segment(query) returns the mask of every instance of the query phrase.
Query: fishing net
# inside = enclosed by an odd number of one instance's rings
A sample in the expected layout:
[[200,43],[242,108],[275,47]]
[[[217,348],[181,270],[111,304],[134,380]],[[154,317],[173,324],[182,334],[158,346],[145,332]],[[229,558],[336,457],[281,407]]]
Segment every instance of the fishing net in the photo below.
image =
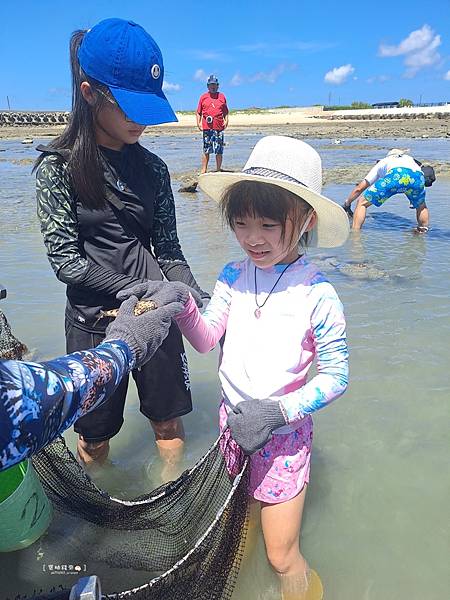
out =
[[[20,552],[21,559],[12,561],[6,568],[13,576],[13,569],[20,563],[20,580],[27,581],[26,565],[36,565],[36,560],[41,561],[40,577],[34,569],[28,579],[32,587],[27,586],[26,595],[11,594],[4,589],[7,583],[2,577],[0,600],[7,598],[32,598],[36,600],[68,600],[72,585],[80,575],[95,574],[101,578],[102,598],[140,600],[227,600],[231,598],[242,558],[247,530],[248,484],[247,459],[229,451],[230,438],[229,434],[221,436],[205,455],[190,469],[186,471],[177,479],[133,500],[113,498],[95,485],[60,438],[33,458],[33,465],[56,512],[48,532],[35,544]],[[12,333],[5,316],[0,309],[0,359],[21,359],[28,349]],[[76,569],[68,585],[46,585],[57,567]],[[232,465],[229,457],[236,457]],[[50,590],[44,593],[40,588]]]
[[[47,494],[56,510],[52,526],[44,539],[47,546],[53,545],[62,560],[60,552],[69,552],[79,563],[88,562],[90,572],[100,576],[103,598],[142,600],[210,600],[231,598],[241,563],[247,528],[248,486],[247,462],[244,456],[238,458],[232,471],[226,463],[228,436],[222,436],[196,464],[177,479],[133,500],[124,500],[111,497],[95,485],[80,466],[61,438],[43,450],[32,461]],[[33,596],[38,599],[66,600],[70,588]],[[141,583],[132,587],[126,584],[131,581],[136,582],[136,572],[140,572]],[[59,533],[57,523],[63,516],[66,520]],[[104,568],[109,569],[107,578],[103,579],[102,572]],[[72,519],[72,525],[68,527],[67,518]],[[58,550],[58,535],[62,537]],[[106,587],[115,585],[113,592]]]
[[5,360],[20,360],[28,350],[26,346],[21,342],[12,334],[10,326],[3,312],[0,309],[0,359]]

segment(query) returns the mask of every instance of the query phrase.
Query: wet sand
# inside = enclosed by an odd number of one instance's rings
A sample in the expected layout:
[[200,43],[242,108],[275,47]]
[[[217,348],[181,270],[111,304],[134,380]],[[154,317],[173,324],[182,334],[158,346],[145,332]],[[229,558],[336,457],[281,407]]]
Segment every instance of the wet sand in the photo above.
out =
[[[330,168],[324,168],[323,173],[323,186],[334,183],[345,184],[355,184],[362,180],[367,173],[368,167],[366,162],[362,163],[352,162],[351,164]],[[171,176],[174,183],[174,187],[179,191],[195,193],[196,189],[196,185],[198,181],[198,169],[180,172],[172,171]],[[429,160],[425,157],[420,157],[424,163],[430,162],[433,166],[437,177],[442,178],[450,179],[450,161],[443,161]],[[3,159],[0,151],[0,162],[7,162],[19,165],[32,165],[34,162],[34,158],[11,159]],[[345,149],[350,147],[342,143],[335,146],[327,146],[326,149]],[[230,165],[229,171],[238,171],[240,167],[239,165]],[[351,147],[355,150],[355,144]],[[35,137],[42,137],[42,133],[40,135]],[[277,133],[287,133],[281,132],[277,131]],[[363,149],[363,145],[361,145],[361,150]]]
[[[236,115],[234,125],[232,114],[230,119],[229,133],[243,133],[251,131],[265,135],[274,133],[278,134],[318,138],[435,138],[450,137],[450,118],[441,118],[430,116],[423,118],[386,118],[380,119],[373,116],[369,119],[358,119],[332,120],[314,117],[304,118],[302,122],[289,122],[289,114],[286,114],[284,122],[281,114],[274,114],[271,123],[261,124],[258,115]],[[28,126],[0,127],[0,139],[50,138],[59,135],[63,130],[65,126]],[[193,115],[182,115],[178,124],[149,127],[143,134],[148,136],[185,135],[198,134]]]
[[[263,115],[272,119],[272,124],[261,124],[261,117],[257,114],[239,114],[234,117],[239,124],[233,124],[233,113],[230,117],[230,125],[227,131],[228,135],[250,134],[261,135],[287,135],[304,139],[329,139],[330,143],[322,148],[338,152],[350,147],[344,141],[352,139],[362,139],[360,144],[351,143],[351,148],[362,152],[372,148],[363,141],[367,139],[391,139],[394,146],[395,140],[401,138],[404,145],[405,138],[416,139],[439,138],[450,139],[450,114],[444,118],[431,115],[426,117],[381,119],[372,114],[370,119],[358,120],[335,120],[313,117],[299,117],[304,122],[290,123],[281,123],[282,114],[274,113],[270,117],[269,112]],[[1,139],[20,139],[51,138],[61,134],[65,126],[28,126],[0,127],[0,162],[3,162]],[[189,136],[201,136],[194,124],[194,116],[182,114],[179,123],[160,126],[148,127],[144,133],[144,137]],[[324,183],[355,183],[361,180],[367,172],[367,163],[352,162],[352,164],[324,170]],[[428,160],[426,156],[421,157],[422,163],[430,162],[434,166],[437,176],[450,178],[450,161]],[[197,170],[188,172],[172,173],[173,178],[181,182],[181,186],[189,185],[198,178]],[[29,158],[12,161],[21,164],[32,162]],[[240,165],[230,165],[230,170],[237,170]],[[292,113],[285,113],[287,120]]]

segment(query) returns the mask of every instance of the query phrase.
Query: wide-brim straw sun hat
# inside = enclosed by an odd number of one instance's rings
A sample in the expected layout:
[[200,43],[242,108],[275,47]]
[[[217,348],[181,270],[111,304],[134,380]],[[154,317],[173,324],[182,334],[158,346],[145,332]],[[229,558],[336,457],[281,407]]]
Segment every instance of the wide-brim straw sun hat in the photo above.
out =
[[199,187],[215,201],[220,202],[227,189],[235,183],[242,181],[251,181],[269,183],[289,191],[306,201],[317,213],[317,221],[309,236],[308,246],[329,248],[340,246],[347,240],[349,233],[349,223],[347,214],[337,203],[322,195],[322,167],[320,155],[308,144],[295,138],[283,136],[266,136],[258,141],[241,172],[220,172],[201,175],[199,179]]

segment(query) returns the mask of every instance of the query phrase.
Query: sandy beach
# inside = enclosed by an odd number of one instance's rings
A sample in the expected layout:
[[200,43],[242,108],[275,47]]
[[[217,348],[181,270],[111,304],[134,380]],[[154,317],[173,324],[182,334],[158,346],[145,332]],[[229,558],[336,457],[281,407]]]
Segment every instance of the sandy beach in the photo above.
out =
[[[253,109],[231,112],[228,133],[246,132],[250,128],[262,134],[276,133],[319,138],[394,138],[398,137],[423,138],[450,137],[450,105],[435,107],[422,107],[362,110],[323,111],[321,107],[274,109]],[[0,139],[22,139],[31,137],[54,137],[60,134],[64,125],[34,126],[0,126]],[[156,136],[163,135],[191,135],[197,132],[194,113],[177,113],[178,123],[171,123],[147,128],[144,135]]]

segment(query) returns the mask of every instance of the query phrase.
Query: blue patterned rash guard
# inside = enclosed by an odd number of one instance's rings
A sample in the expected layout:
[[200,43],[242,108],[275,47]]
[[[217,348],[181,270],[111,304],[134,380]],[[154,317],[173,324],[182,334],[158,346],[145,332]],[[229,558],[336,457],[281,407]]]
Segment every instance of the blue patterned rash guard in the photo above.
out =
[[0,470],[5,469],[35,454],[71,426],[77,419],[96,408],[112,394],[125,374],[133,368],[135,360],[132,352],[122,340],[104,342],[94,349],[74,353],[40,364],[31,362],[9,361],[0,361]]

